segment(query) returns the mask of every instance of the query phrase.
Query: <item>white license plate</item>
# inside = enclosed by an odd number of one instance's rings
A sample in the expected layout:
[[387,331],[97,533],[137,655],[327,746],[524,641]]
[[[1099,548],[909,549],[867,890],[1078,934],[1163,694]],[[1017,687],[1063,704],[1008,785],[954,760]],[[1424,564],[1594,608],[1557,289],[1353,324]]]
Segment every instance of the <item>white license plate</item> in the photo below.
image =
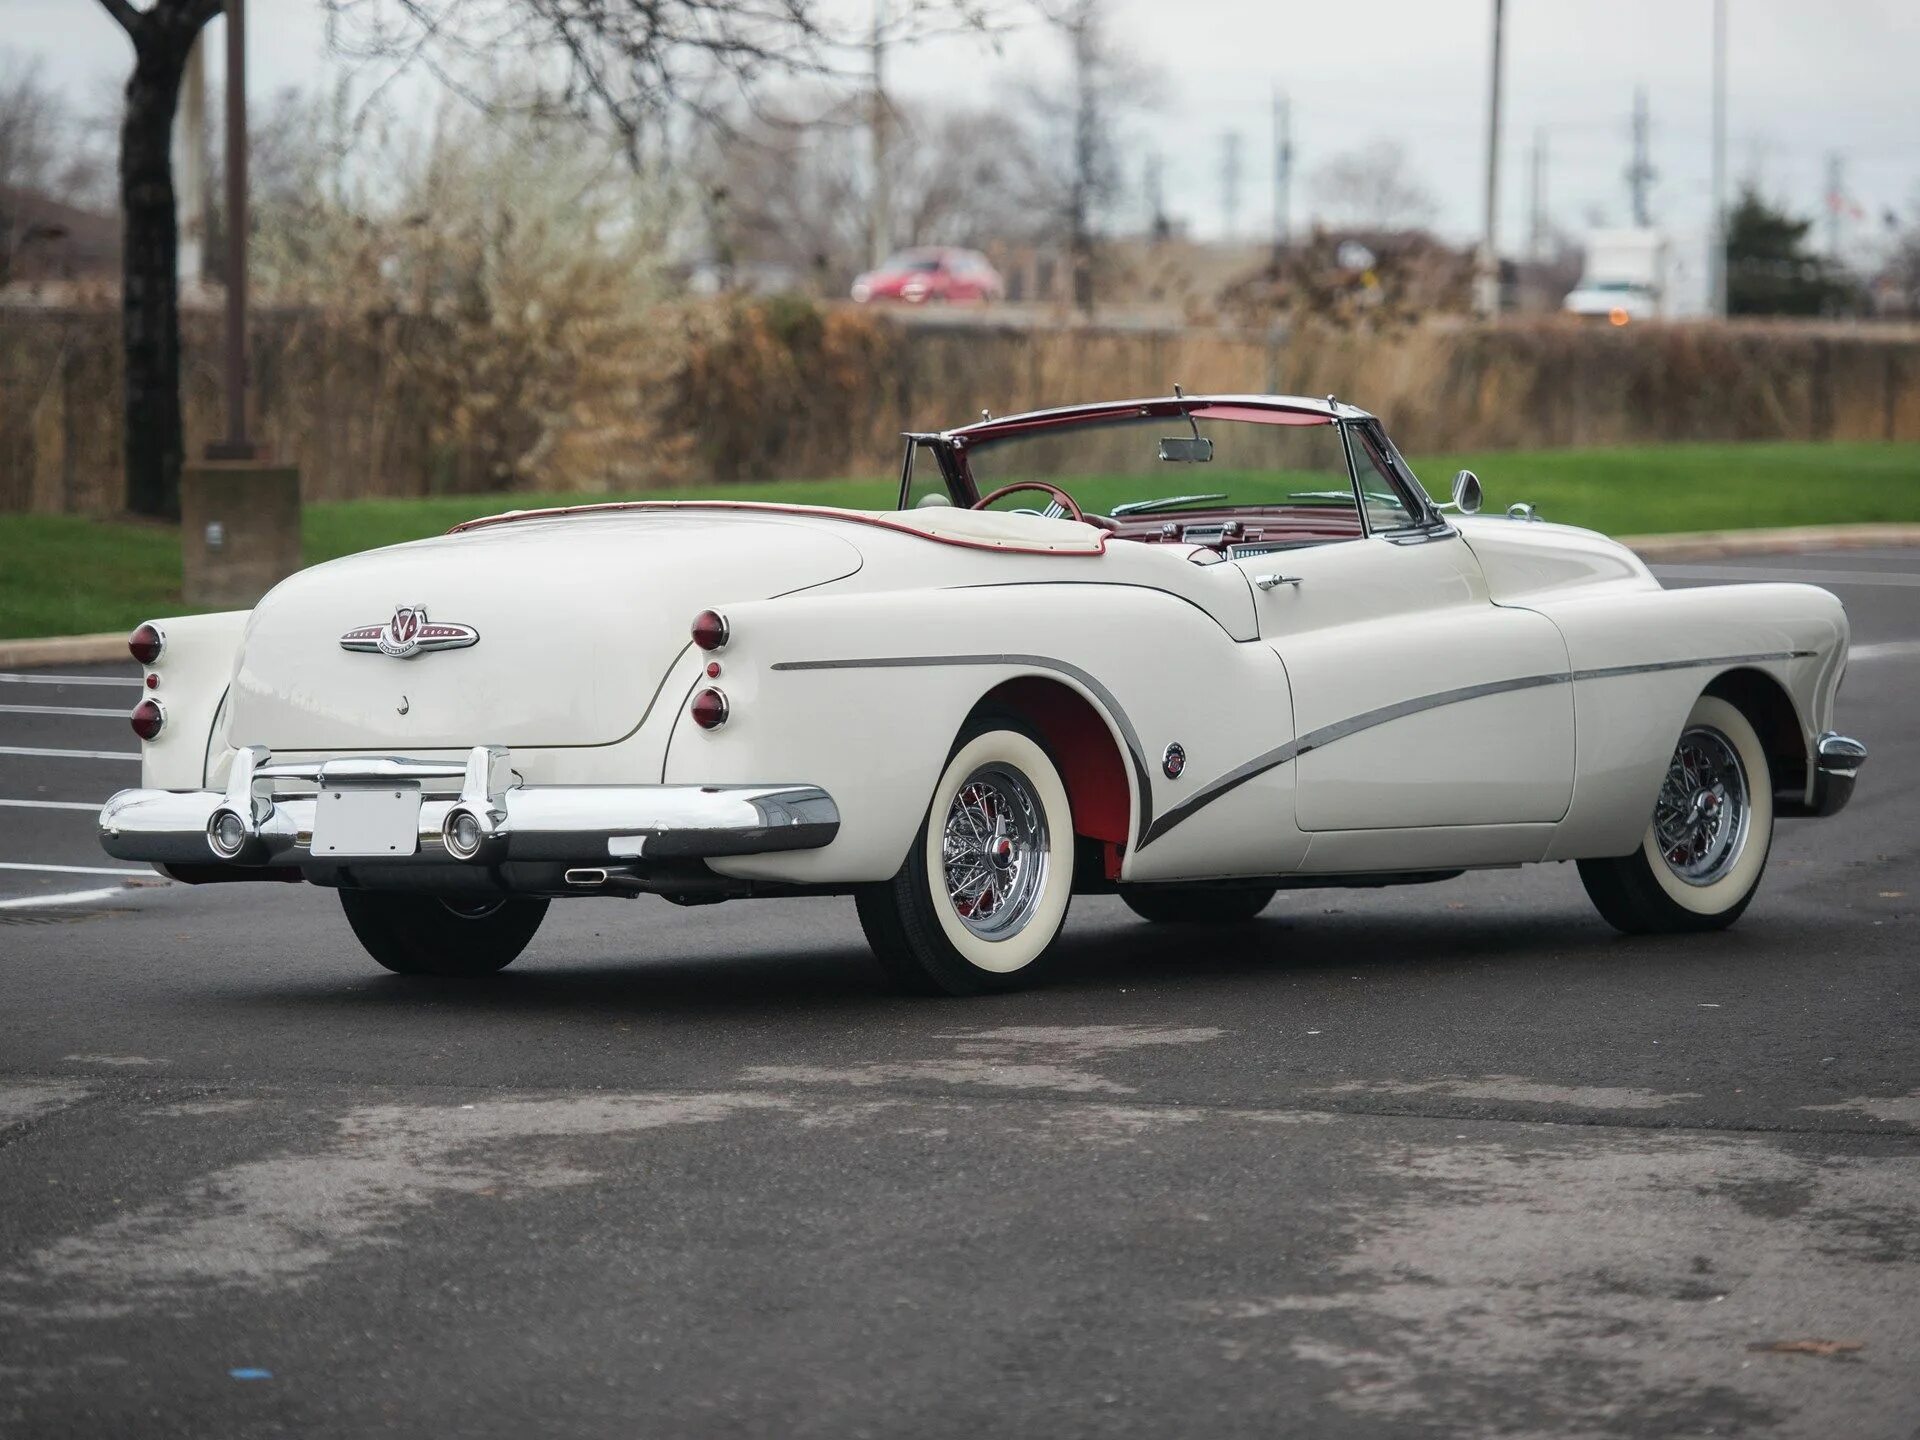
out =
[[318,791],[310,853],[315,856],[346,857],[404,857],[416,853],[422,796],[417,788],[332,787]]

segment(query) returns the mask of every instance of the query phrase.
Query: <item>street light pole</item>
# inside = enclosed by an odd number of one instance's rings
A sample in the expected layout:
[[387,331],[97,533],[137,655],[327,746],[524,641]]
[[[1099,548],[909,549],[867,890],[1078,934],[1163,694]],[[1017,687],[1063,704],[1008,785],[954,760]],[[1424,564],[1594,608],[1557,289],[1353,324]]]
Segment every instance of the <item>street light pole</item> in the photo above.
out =
[[1493,16],[1488,143],[1483,235],[1476,275],[1476,310],[1483,317],[1495,316],[1501,307],[1497,232],[1504,13],[1504,0],[1493,0]]

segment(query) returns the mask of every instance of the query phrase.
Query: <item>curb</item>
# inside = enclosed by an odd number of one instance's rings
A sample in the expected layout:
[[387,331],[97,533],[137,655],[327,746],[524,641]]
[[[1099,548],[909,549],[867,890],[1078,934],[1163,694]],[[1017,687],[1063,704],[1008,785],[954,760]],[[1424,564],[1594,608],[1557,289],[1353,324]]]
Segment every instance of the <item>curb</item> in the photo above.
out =
[[[1790,552],[1804,549],[1865,547],[1875,545],[1920,545],[1920,523],[1869,523],[1614,537],[1647,561],[1699,556],[1724,556]],[[100,664],[128,659],[124,633],[115,633],[0,641],[0,670],[63,664]]]
[[1646,560],[1699,556],[1723,556],[1776,553],[1825,548],[1851,548],[1878,545],[1920,545],[1920,523],[1868,523],[1764,529],[1673,533],[1657,535],[1615,537]]
[[112,633],[16,640],[0,640],[0,669],[22,668],[66,664],[95,664],[116,661],[129,661],[126,634]]

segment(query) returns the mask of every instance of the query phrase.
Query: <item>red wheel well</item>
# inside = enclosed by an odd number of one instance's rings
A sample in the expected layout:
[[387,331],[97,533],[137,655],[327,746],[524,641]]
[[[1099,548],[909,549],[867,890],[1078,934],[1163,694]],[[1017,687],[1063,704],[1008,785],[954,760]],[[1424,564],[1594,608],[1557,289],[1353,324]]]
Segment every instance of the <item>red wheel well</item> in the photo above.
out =
[[1017,713],[1036,727],[1060,768],[1072,810],[1075,834],[1106,842],[1117,849],[1125,846],[1130,832],[1131,798],[1123,756],[1105,720],[1088,700],[1067,685],[1046,678],[1030,676],[1004,682],[986,695],[981,703]]

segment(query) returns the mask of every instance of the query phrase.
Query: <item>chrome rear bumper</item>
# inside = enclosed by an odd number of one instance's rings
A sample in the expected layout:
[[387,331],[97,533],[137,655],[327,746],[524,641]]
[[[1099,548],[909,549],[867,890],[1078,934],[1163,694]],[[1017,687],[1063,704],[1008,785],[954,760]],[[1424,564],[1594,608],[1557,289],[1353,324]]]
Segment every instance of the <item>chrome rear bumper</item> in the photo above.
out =
[[[510,752],[503,747],[476,747],[461,761],[355,755],[320,761],[273,763],[268,750],[255,746],[237,753],[226,791],[123,790],[108,800],[99,817],[101,844],[115,858],[174,866],[298,867],[366,864],[487,867],[509,862],[547,862],[578,866],[622,865],[819,848],[831,842],[839,829],[838,811],[828,793],[812,785],[527,785],[514,783]],[[421,799],[412,852],[377,855],[314,852],[314,823],[320,790],[418,791]],[[313,787],[315,793],[284,793],[293,783]]]

